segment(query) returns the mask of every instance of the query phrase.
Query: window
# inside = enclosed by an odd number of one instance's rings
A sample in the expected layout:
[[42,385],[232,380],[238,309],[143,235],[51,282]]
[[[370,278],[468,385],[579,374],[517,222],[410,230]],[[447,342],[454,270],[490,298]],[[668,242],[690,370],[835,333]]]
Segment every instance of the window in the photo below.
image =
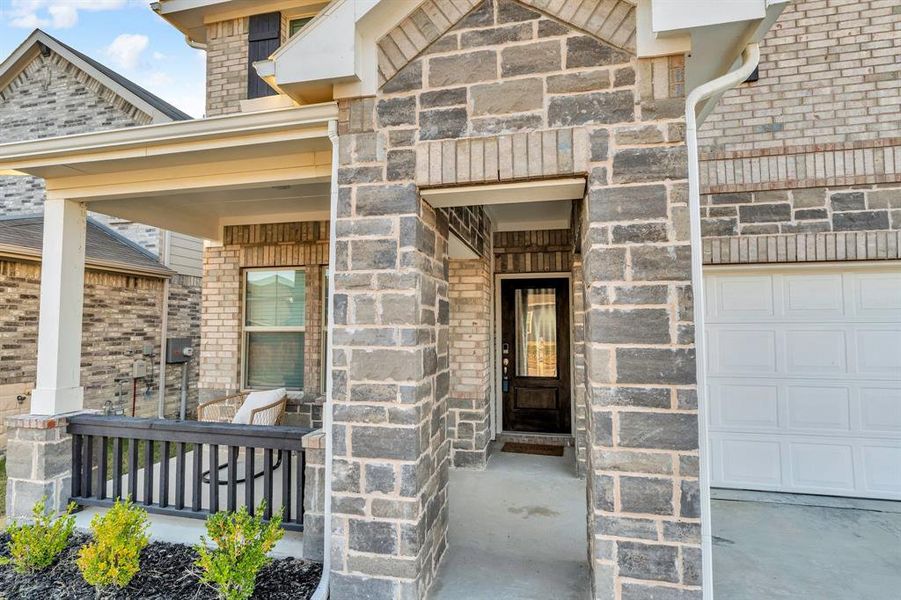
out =
[[557,377],[557,319],[556,290],[552,288],[524,288],[515,290],[515,310],[516,375],[523,377]]
[[244,387],[250,389],[269,389],[283,387],[293,390],[302,390],[304,383],[304,351],[306,316],[306,276],[304,270],[253,270],[245,272],[244,367]]
[[294,18],[289,21],[289,38],[292,37],[311,21],[314,17],[309,17]]

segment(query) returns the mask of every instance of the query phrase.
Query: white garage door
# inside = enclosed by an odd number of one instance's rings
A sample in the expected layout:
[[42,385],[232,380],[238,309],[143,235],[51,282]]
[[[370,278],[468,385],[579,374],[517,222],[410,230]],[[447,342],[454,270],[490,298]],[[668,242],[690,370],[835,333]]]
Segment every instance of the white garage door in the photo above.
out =
[[713,486],[875,498],[901,499],[901,266],[875,268],[794,268],[709,271],[706,275],[710,446]]

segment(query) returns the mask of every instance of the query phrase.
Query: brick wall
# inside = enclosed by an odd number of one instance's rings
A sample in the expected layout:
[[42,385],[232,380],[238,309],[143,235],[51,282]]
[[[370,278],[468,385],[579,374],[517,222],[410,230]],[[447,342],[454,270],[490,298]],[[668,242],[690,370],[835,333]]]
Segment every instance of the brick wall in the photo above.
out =
[[247,98],[248,27],[249,20],[246,16],[207,25],[206,110],[206,117],[232,113],[240,111],[240,101]]
[[[163,280],[88,269],[85,276],[81,381],[84,388],[84,407],[91,409],[102,409],[106,400],[117,401],[116,377],[131,377],[133,361],[141,359],[145,344],[150,344],[153,351],[152,366],[148,371],[150,381],[138,380],[136,410],[137,416],[156,417],[158,404],[157,386],[158,380]],[[0,258],[0,385],[27,384],[29,390],[35,381],[40,280],[40,264]],[[170,290],[170,335],[183,335],[198,332],[200,283],[199,278],[175,277]],[[178,412],[180,371],[170,366],[167,372],[166,415],[173,416]],[[122,386],[122,405],[130,413],[132,401],[131,379]],[[188,398],[190,411],[197,403],[196,387],[192,386]],[[145,398],[147,383],[151,384],[151,395]],[[26,407],[15,412],[26,412]]]
[[455,467],[484,468],[487,462],[490,437],[490,401],[492,380],[491,366],[492,294],[493,284],[488,260],[482,258],[467,260],[448,260],[449,335],[448,348],[450,377],[448,396],[447,435],[451,442],[452,462]]
[[[901,11],[895,2],[879,0],[799,0],[791,3],[762,45],[760,80],[729,91],[701,129],[702,222],[705,239],[705,260],[715,264],[743,263],[863,260],[894,258],[892,247],[901,223],[901,112],[898,108],[901,49],[894,41],[901,22]],[[861,240],[872,238],[873,248],[857,250],[857,235],[867,233]],[[825,250],[848,245],[848,251]]]
[[573,245],[571,231],[567,229],[551,230],[500,232],[494,233],[494,269],[497,274],[516,273],[568,272],[571,270]]
[[204,253],[204,267],[201,334],[201,354],[199,384],[202,398],[209,399],[232,393],[242,387],[241,358],[243,339],[243,270],[248,268],[291,267],[303,268],[306,272],[306,305],[304,401],[289,403],[292,424],[313,426],[321,423],[321,405],[317,399],[321,396],[322,380],[321,356],[323,339],[322,323],[323,313],[321,280],[328,261],[328,221],[226,227],[222,246],[208,246]]
[[801,145],[832,144],[897,137],[901,128],[901,113],[897,106],[899,74],[901,70],[901,47],[896,42],[901,19],[901,7],[893,0],[796,0],[789,4],[761,46],[760,80],[727,93],[701,131],[702,150],[746,150]]

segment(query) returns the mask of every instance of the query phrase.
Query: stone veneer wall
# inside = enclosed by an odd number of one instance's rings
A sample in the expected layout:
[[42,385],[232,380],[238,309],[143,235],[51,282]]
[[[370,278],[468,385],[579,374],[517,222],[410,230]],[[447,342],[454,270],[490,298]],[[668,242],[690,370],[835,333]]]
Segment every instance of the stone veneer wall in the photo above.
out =
[[222,246],[207,246],[204,253],[204,266],[199,387],[202,399],[221,397],[242,388],[241,358],[243,339],[243,270],[249,268],[286,267],[303,268],[306,272],[307,298],[306,309],[304,395],[303,401],[289,403],[288,412],[291,425],[321,426],[322,353],[323,333],[322,281],[323,271],[328,262],[329,223],[324,221],[235,226],[226,227]]
[[[130,377],[134,361],[141,358],[144,345],[151,344],[154,352],[151,374],[152,394],[148,400],[142,395],[147,386],[139,381],[136,414],[141,417],[156,417],[158,408],[157,392],[162,302],[162,280],[87,269],[85,277],[81,381],[84,388],[84,408],[101,409],[107,400],[116,401],[115,377]],[[40,264],[0,258],[0,386],[26,383],[29,390],[35,381],[40,279]],[[182,335],[198,338],[199,333],[200,279],[176,275],[170,285],[169,336]],[[166,415],[177,415],[180,399],[180,368],[169,366],[167,372]],[[130,412],[132,393],[131,384],[122,387],[124,407]],[[189,410],[197,404],[196,385],[189,387]],[[196,369],[192,369],[192,383],[196,376]],[[26,405],[15,412],[28,411]]]
[[484,258],[448,261],[449,349],[450,386],[448,396],[447,436],[451,441],[452,464],[456,467],[482,468],[486,467],[489,451],[492,372],[492,313],[493,286],[490,261]]
[[[697,471],[698,442],[690,304],[683,105],[683,56],[639,60],[523,5],[507,0],[482,3],[413,59],[385,82],[377,96],[340,103],[341,165],[339,260],[335,284],[340,315],[334,352],[336,398],[332,596],[336,598],[424,596],[446,540],[445,347],[446,304],[442,310],[445,223],[419,198],[415,184],[422,165],[410,162],[410,153],[426,142],[493,136],[539,131],[585,128],[584,163],[591,172],[581,240],[585,290],[589,517],[589,538],[594,597],[633,599],[664,595],[700,599],[700,522]],[[648,145],[634,138],[653,129],[662,140]],[[542,176],[554,171],[542,164],[534,170]]]

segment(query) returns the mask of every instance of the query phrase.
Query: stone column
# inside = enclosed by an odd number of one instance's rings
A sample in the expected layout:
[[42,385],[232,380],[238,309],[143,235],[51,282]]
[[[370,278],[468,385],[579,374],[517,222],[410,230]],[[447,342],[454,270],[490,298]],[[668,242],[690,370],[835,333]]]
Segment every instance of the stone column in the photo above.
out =
[[305,453],[304,486],[303,559],[322,562],[324,555],[324,514],[325,492],[324,457],[325,447],[325,433],[321,430],[316,430],[302,437],[302,443]]
[[386,171],[385,134],[374,131],[374,100],[362,99],[342,104],[340,194],[336,228],[337,248],[334,282],[335,303],[333,347],[334,446],[332,488],[332,561],[331,598],[338,600],[364,598],[423,598],[446,546],[448,446],[446,435],[446,401],[448,386],[447,332],[447,220],[422,201],[414,184]]
[[6,513],[9,519],[27,519],[31,517],[34,504],[46,496],[46,508],[49,513],[59,512],[65,508],[71,487],[72,439],[66,432],[67,421],[65,416],[18,415],[6,418],[7,435],[7,474]]
[[647,598],[701,599],[700,507],[698,477],[698,424],[691,296],[690,247],[687,222],[687,162],[682,111],[681,57],[637,61],[639,111],[635,122],[592,132],[593,167],[583,213],[582,246],[586,319],[585,341],[588,411],[588,438],[589,530],[595,599],[635,600]]
[[449,288],[450,322],[449,339],[450,387],[448,402],[448,434],[452,447],[452,462],[455,467],[483,469],[487,463],[490,438],[491,330],[491,302],[492,298],[491,267],[487,258],[449,261]]

